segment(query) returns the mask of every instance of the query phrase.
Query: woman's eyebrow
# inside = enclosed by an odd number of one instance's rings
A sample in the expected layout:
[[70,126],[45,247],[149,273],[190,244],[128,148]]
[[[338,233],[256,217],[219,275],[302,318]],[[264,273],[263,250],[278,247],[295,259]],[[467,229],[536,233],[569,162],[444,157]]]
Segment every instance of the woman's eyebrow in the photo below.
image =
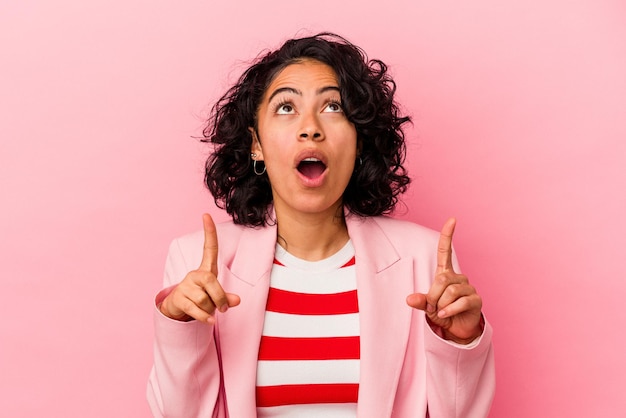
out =
[[[271,102],[274,97],[279,94],[284,93],[290,93],[302,96],[302,92],[296,88],[288,87],[283,87],[277,89],[272,92],[268,99],[268,102]],[[316,91],[316,94],[319,95],[326,93],[328,91],[333,91],[340,92],[339,87],[334,85],[325,86],[320,88]]]
[[331,86],[326,86],[321,88],[317,90],[317,95],[323,94],[324,93],[328,91],[335,91],[340,93],[340,91],[339,87],[334,85],[329,85]]
[[268,102],[271,102],[274,97],[279,94],[284,93],[291,93],[302,96],[302,92],[294,88],[288,87],[281,87],[283,88],[279,88],[272,92],[268,99]]

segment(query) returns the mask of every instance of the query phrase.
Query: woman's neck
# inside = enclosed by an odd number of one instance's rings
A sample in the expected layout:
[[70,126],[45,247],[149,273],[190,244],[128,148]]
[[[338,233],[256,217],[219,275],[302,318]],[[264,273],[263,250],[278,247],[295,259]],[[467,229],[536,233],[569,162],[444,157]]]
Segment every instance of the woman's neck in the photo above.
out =
[[306,260],[315,261],[325,259],[339,251],[347,242],[349,238],[342,209],[340,208],[326,214],[315,213],[317,214],[298,213],[294,215],[289,213],[276,213],[278,236],[278,243],[293,256]]

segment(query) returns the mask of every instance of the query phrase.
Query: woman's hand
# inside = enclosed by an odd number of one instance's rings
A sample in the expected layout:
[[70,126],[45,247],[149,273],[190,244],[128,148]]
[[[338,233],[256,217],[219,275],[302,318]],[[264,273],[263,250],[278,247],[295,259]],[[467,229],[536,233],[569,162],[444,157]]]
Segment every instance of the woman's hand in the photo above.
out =
[[217,267],[218,243],[215,225],[209,214],[203,214],[204,238],[203,256],[199,269],[189,272],[186,276],[171,292],[163,301],[160,306],[161,312],[170,318],[182,321],[189,321],[193,319],[211,324],[215,322],[214,314],[216,307],[220,312],[224,312],[230,307],[237,306],[240,302],[239,296],[224,291],[217,279],[218,271]]
[[452,264],[452,239],[456,222],[452,217],[445,224],[442,229],[438,245],[437,262],[437,268],[433,283],[428,294],[415,293],[407,297],[407,302],[411,307],[425,311],[427,320],[433,329],[440,327],[444,338],[462,344],[468,344],[482,334],[482,316],[481,312],[482,300],[466,276],[455,273]]

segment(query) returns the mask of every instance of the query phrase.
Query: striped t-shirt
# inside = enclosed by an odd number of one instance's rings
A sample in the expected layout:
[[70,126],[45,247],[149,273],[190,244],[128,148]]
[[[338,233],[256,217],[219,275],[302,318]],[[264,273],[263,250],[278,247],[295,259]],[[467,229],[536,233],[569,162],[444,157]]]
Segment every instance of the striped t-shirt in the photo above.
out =
[[359,320],[353,247],[350,241],[339,252],[324,260],[312,262],[296,258],[277,244],[259,353],[256,391],[258,417],[356,417],[360,368]]

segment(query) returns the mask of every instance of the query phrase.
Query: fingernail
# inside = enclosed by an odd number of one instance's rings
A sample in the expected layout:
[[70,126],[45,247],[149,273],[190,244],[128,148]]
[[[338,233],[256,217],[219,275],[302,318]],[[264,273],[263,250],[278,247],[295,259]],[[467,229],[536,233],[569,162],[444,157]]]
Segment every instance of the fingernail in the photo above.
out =
[[444,318],[446,314],[445,310],[440,310],[437,315],[440,318]]
[[427,311],[427,312],[432,313],[435,311],[435,307],[433,305],[429,304],[428,303],[426,307]]
[[219,309],[220,312],[223,313],[227,311],[228,309],[228,305],[226,304],[224,305],[222,305]]

